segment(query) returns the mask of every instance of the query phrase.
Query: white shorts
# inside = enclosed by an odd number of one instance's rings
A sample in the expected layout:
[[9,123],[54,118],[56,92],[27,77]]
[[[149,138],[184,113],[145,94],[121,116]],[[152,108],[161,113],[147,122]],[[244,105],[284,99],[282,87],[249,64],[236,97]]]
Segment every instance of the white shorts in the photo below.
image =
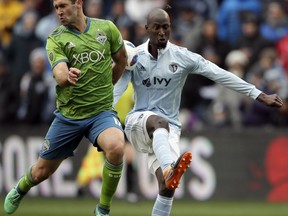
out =
[[[158,115],[153,112],[149,111],[142,112],[136,112],[131,114],[127,116],[125,124],[125,133],[129,141],[134,147],[138,152],[147,153],[148,155],[148,167],[151,173],[155,174],[156,170],[161,166],[157,160],[156,156],[153,151],[152,145],[152,141],[149,136],[146,127],[146,122],[149,116],[154,115]],[[180,155],[180,150],[179,145],[181,132],[180,128],[173,125],[169,124],[169,128],[170,130],[168,139],[173,159],[176,161]]]

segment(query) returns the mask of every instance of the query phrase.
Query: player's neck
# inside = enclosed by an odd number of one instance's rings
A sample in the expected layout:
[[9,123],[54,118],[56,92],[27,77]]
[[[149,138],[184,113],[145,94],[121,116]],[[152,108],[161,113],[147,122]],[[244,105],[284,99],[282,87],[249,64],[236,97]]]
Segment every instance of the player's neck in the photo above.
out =
[[82,15],[81,18],[79,18],[75,24],[70,27],[80,32],[84,32],[86,29],[88,21],[88,18],[84,15]]
[[149,42],[148,46],[148,50],[151,55],[155,58],[157,59],[158,55],[158,51],[157,47],[152,46],[150,42]]

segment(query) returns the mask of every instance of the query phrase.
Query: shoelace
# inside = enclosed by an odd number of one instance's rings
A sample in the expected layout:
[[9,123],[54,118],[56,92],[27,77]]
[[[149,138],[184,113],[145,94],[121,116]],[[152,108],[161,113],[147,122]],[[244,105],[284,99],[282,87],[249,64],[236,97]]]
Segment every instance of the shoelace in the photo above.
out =
[[176,162],[174,161],[171,165],[172,170],[173,169],[175,165]]
[[99,212],[100,214],[98,215],[103,216],[110,216],[107,214],[103,214]]
[[22,196],[17,192],[12,196],[11,197],[10,201],[13,205],[17,204],[18,200],[22,198]]
[[171,168],[167,174],[166,179],[169,179],[173,174],[174,169],[173,171],[175,165],[175,161],[171,164]]
[[94,212],[94,214],[96,210],[97,211],[97,215],[104,216],[109,216],[109,214],[103,214],[98,210],[100,209],[95,209]]

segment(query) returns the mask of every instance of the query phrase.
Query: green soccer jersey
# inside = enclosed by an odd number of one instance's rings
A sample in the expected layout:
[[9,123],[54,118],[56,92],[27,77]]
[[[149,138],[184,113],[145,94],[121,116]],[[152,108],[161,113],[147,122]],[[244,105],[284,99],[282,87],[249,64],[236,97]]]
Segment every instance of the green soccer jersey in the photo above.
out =
[[64,116],[73,119],[84,119],[108,110],[112,110],[113,96],[112,69],[112,60],[111,55],[117,52],[123,45],[123,41],[120,33],[116,26],[111,21],[99,19],[87,18],[87,29],[82,33],[68,27],[62,25],[55,29],[48,38],[46,48],[47,54],[52,70],[58,62],[67,62],[68,67],[75,67],[82,71],[75,86],[73,85],[68,85],[64,87],[56,86],[57,108]]

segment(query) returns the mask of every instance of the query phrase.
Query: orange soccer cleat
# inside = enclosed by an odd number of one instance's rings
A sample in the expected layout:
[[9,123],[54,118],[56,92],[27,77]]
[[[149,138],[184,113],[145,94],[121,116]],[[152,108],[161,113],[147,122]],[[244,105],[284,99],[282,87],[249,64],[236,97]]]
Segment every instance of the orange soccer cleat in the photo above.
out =
[[192,160],[192,153],[188,151],[186,152],[180,156],[176,162],[171,164],[171,167],[167,168],[164,172],[164,176],[166,187],[171,190],[175,190],[178,186],[180,183],[181,178],[184,173],[190,165],[190,164]]

